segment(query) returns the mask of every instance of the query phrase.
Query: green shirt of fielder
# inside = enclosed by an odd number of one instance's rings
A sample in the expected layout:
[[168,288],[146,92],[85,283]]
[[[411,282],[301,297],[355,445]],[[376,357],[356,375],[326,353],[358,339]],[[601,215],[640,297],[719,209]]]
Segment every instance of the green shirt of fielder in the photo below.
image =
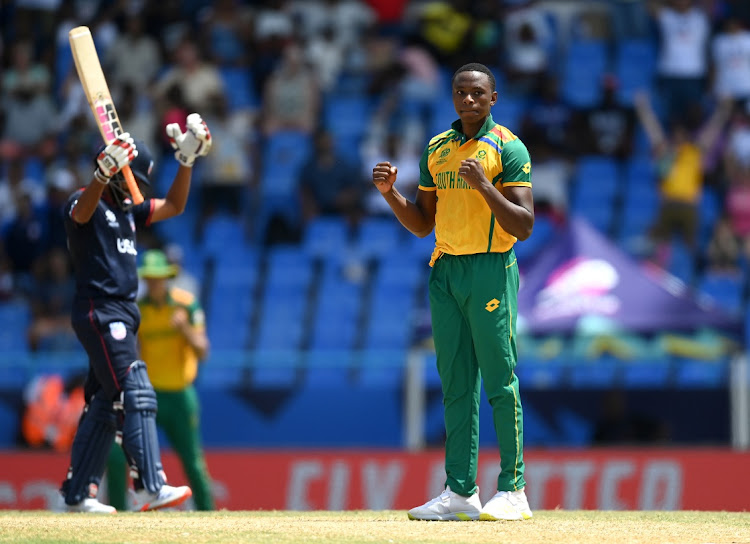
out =
[[[168,286],[167,281],[177,273],[176,267],[168,263],[165,254],[157,249],[145,252],[142,268],[137,271],[147,284],[147,296],[140,301],[141,323],[138,333],[141,357],[147,364],[148,373],[157,395],[157,424],[164,432],[179,458],[192,489],[196,510],[214,510],[214,505],[208,472],[200,443],[199,412],[198,396],[193,385],[197,373],[199,361],[205,357],[209,346],[205,331],[203,312],[194,295],[182,289]],[[110,502],[118,508],[125,510],[125,461],[121,448],[112,448],[108,468],[108,486]]]
[[[412,520],[518,520],[532,517],[524,491],[523,418],[517,377],[514,372],[517,359],[515,333],[519,276],[513,244],[530,236],[534,222],[530,158],[525,146],[510,130],[495,123],[489,112],[497,100],[494,77],[484,64],[471,63],[458,69],[452,79],[453,103],[459,118],[448,130],[431,138],[420,163],[421,179],[415,202],[410,201],[396,191],[397,166],[384,161],[373,168],[373,181],[403,226],[421,238],[435,229],[436,245],[432,255],[429,288],[433,333],[444,400],[446,483],[442,495],[408,512]],[[496,494],[482,507],[476,482],[479,441],[480,386],[482,382],[490,403],[501,459]]]

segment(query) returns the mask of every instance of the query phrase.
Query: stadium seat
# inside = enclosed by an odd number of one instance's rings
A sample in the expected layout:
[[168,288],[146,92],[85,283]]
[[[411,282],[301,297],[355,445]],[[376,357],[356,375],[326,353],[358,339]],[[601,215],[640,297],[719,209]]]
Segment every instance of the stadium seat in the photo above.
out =
[[569,379],[571,387],[575,389],[584,389],[591,388],[596,389],[612,387],[616,382],[617,378],[618,364],[609,358],[605,358],[594,362],[573,365],[569,370]]
[[341,253],[349,245],[349,228],[343,217],[325,216],[315,218],[306,225],[303,236],[302,245],[306,253],[313,257],[333,257]]
[[618,102],[625,106],[632,106],[634,93],[639,90],[648,90],[652,88],[656,65],[657,52],[655,44],[651,40],[642,39],[620,40],[615,49],[614,72],[618,81],[617,94]]
[[740,273],[722,272],[715,272],[709,271],[698,281],[698,290],[701,294],[705,295],[722,310],[730,314],[739,316],[744,308],[743,297],[744,279]]
[[270,249],[267,255],[267,264],[265,277],[267,286],[298,288],[304,290],[311,283],[313,272],[313,263],[304,250],[296,246],[288,245],[280,245]]
[[598,104],[601,97],[601,81],[606,69],[606,46],[603,42],[592,40],[572,42],[569,46],[562,64],[562,82],[561,89],[563,97],[568,104],[575,108],[589,108]]
[[3,352],[14,351],[19,351],[24,352],[28,350],[27,337],[27,330],[31,321],[31,316],[30,309],[27,303],[19,300],[0,303],[0,348]]
[[655,360],[651,361],[642,361],[630,362],[622,364],[621,382],[626,388],[633,389],[662,389],[670,386],[671,370],[671,366],[669,360]]
[[249,108],[253,108],[258,106],[258,99],[255,93],[250,71],[246,68],[234,67],[221,67],[219,71],[224,87],[225,94],[228,102],[229,109],[232,111]]
[[371,217],[367,217],[360,224],[355,235],[354,246],[354,250],[358,252],[363,258],[370,258],[383,256],[401,249],[403,229],[396,221],[388,218]]
[[617,196],[619,191],[619,173],[617,163],[609,157],[592,155],[580,158],[577,162],[573,178],[574,182],[573,199],[575,203],[606,200],[611,203]]
[[670,245],[670,253],[667,266],[667,270],[686,284],[690,285],[693,281],[695,272],[695,260],[688,247],[680,240],[673,240]]
[[728,376],[728,363],[725,361],[714,362],[689,359],[679,357],[675,359],[676,369],[675,374],[676,378],[675,383],[676,387],[683,389],[699,389],[724,387]]
[[324,127],[338,140],[342,150],[351,152],[358,149],[358,145],[368,125],[367,120],[371,117],[372,106],[368,98],[362,95],[341,96],[337,95],[324,100],[323,111],[323,117]]
[[236,251],[242,251],[247,246],[244,221],[239,217],[227,214],[219,213],[208,218],[205,224],[201,241],[201,245],[206,255],[214,256],[218,257]]
[[388,289],[413,289],[424,281],[429,270],[426,259],[418,260],[411,254],[398,251],[385,256],[378,261],[378,267],[374,279],[374,283],[377,289],[383,288]]

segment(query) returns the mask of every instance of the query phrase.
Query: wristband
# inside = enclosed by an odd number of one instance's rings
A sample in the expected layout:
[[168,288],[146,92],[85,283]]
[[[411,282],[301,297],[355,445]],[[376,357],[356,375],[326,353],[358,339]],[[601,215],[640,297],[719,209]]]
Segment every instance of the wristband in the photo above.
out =
[[100,183],[104,185],[108,184],[111,178],[104,175],[99,168],[96,168],[94,174],[94,178]]

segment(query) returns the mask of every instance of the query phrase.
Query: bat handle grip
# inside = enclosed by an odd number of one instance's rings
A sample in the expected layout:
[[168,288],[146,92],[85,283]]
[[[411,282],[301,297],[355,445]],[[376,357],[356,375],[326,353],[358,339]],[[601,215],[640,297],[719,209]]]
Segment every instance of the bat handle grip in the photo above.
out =
[[131,196],[132,200],[135,205],[141,204],[145,200],[141,193],[138,186],[131,169],[130,166],[126,166],[121,169],[123,174]]

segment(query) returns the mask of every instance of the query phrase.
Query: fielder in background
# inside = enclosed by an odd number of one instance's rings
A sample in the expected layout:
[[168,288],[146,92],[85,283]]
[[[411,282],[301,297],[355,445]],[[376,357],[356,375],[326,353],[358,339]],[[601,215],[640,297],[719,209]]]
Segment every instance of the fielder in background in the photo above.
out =
[[[148,375],[156,393],[158,408],[156,423],[165,433],[180,459],[194,495],[196,510],[214,510],[214,505],[208,472],[200,442],[199,403],[193,383],[197,375],[199,361],[207,356],[209,343],[205,330],[204,313],[194,294],[167,283],[179,273],[177,267],[169,263],[166,254],[158,249],[145,252],[142,267],[138,269],[139,276],[145,280],[147,288],[145,297],[138,303],[141,314],[141,323],[138,335],[142,360],[148,361]],[[126,509],[125,459],[121,448],[113,448],[110,455],[107,480],[110,504],[119,509]]]
[[[529,153],[524,145],[512,132],[494,122],[490,112],[497,99],[494,76],[486,66],[474,62],[457,69],[452,80],[453,103],[459,118],[449,129],[430,139],[420,161],[420,186],[414,203],[395,190],[397,167],[389,162],[380,162],[373,168],[373,182],[404,227],[421,238],[435,230],[436,245],[430,261],[429,293],[434,340],[444,400],[446,481],[444,493],[407,513],[412,520],[521,520],[532,516],[524,491],[523,422],[518,380],[514,372],[517,360],[515,333],[519,276],[513,244],[530,236],[534,222]],[[496,494],[482,508],[476,483],[479,440],[480,385],[482,381],[491,406],[501,458]]]
[[168,125],[166,131],[180,166],[165,198],[149,198],[137,206],[133,203],[120,170],[129,164],[140,186],[148,185],[153,163],[146,145],[133,140],[128,133],[122,134],[98,154],[94,173],[88,186],[72,194],[65,207],[64,215],[68,246],[73,263],[76,289],[72,310],[72,325],[89,358],[89,373],[84,387],[86,404],[73,442],[70,466],[61,490],[69,511],[115,513],[115,508],[97,501],[97,493],[112,444],[117,438],[125,451],[135,483],[138,510],[152,510],[180,504],[192,495],[190,487],[169,487],[162,467],[156,428],[157,400],[143,361],[139,359],[136,338],[140,322],[140,312],[135,301],[138,283],[137,271],[136,228],[167,219],[183,212],[188,198],[194,160],[209,151],[212,143],[208,129],[199,114],[188,115],[185,133],[176,123]]

